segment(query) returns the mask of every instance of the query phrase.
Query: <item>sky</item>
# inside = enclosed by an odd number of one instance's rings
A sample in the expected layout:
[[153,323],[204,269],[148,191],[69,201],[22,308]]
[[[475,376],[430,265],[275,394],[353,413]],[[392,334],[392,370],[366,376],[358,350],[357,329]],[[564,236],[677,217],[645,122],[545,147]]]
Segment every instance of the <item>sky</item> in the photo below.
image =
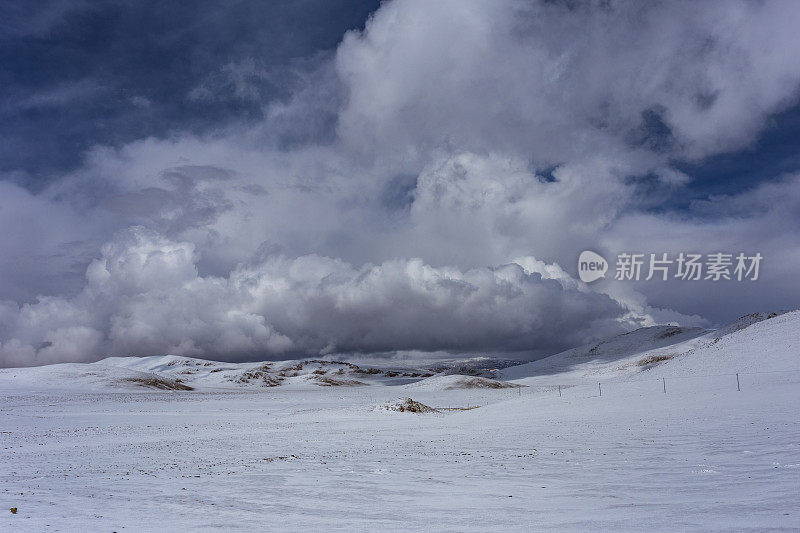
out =
[[[231,361],[365,355],[408,359],[484,355],[531,359],[652,324],[715,327],[752,312],[800,308],[800,62],[800,5],[790,1],[675,2],[470,0],[160,2],[53,0],[35,4],[11,0],[0,5],[0,323],[0,367],[101,360],[105,356],[173,354]],[[758,279],[727,280],[615,279],[616,260],[624,252],[677,258],[680,253],[762,255]],[[605,277],[587,284],[579,280],[578,255],[585,250],[597,252],[610,263]]]

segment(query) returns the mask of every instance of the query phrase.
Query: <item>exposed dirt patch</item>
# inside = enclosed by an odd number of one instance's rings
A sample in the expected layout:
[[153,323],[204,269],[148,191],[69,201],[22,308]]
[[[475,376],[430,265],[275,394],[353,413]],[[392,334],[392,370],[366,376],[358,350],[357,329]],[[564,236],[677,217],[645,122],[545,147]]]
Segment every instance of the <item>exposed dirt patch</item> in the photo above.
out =
[[380,369],[374,368],[363,368],[359,367],[352,371],[354,374],[365,375],[378,375],[384,373]]
[[321,386],[362,386],[367,384],[358,380],[346,379],[335,379],[330,377],[316,376],[315,379],[315,384]]
[[655,338],[660,339],[665,339],[674,336],[683,332],[684,331],[682,328],[675,326],[669,328]]
[[446,387],[446,389],[495,389],[518,388],[519,385],[488,378],[476,377],[464,377],[464,378]]
[[265,364],[260,367],[243,373],[237,377],[230,380],[237,383],[244,384],[254,383],[266,387],[274,387],[280,385],[283,380],[282,376],[275,376],[269,372],[270,368],[271,368],[269,364]]
[[135,384],[139,386],[162,390],[194,390],[194,388],[175,380],[171,380],[154,376],[152,377],[138,377],[124,378],[122,381]]
[[421,413],[426,413],[439,412],[438,410],[409,398],[405,398],[385,405],[382,407],[387,410],[400,412]]
[[675,355],[656,355],[648,357],[642,359],[637,362],[637,365],[642,367],[651,365],[655,364],[672,359]]

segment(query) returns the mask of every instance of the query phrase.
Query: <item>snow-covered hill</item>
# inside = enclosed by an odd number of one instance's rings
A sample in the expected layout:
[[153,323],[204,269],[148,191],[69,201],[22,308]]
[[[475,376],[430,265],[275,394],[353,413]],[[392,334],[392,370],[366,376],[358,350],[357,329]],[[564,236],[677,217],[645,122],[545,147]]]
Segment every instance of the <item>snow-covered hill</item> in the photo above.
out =
[[227,363],[172,355],[143,357],[112,357],[90,364],[74,363],[25,368],[0,369],[0,390],[140,390],[144,388],[167,390],[255,390],[277,387],[295,389],[316,389],[320,387],[347,387],[404,385],[408,388],[428,391],[471,388],[499,388],[518,385],[566,384],[609,379],[629,379],[658,369],[658,376],[693,375],[724,372],[756,372],[800,369],[800,310],[783,314],[774,313],[749,315],[717,330],[663,326],[643,328],[605,340],[576,348],[533,362],[503,368],[502,362],[487,358],[454,360],[420,368],[388,368],[358,365],[351,362],[319,360],[237,363]]
[[402,369],[364,367],[348,362],[316,360],[240,363],[228,363],[171,355],[143,357],[112,357],[90,364],[71,363],[22,368],[0,369],[0,389],[35,390],[135,390],[143,388],[170,390],[242,390],[278,387],[301,388],[378,385],[402,385],[435,375],[431,371],[416,368]]
[[601,379],[629,378],[652,372],[657,367],[659,376],[695,375],[724,372],[769,372],[800,369],[800,310],[783,314],[773,313],[759,313],[746,316],[718,330],[705,330],[698,328],[682,328],[674,326],[656,326],[643,328],[600,342],[579,347],[533,362],[504,369],[499,373],[502,379],[530,385],[548,382],[567,383]]
[[44,390],[77,390],[85,392],[119,390],[134,390],[144,388],[163,390],[192,390],[192,387],[174,378],[148,371],[142,371],[118,366],[94,364],[66,363],[36,367],[0,369],[0,389],[7,390],[33,391]]

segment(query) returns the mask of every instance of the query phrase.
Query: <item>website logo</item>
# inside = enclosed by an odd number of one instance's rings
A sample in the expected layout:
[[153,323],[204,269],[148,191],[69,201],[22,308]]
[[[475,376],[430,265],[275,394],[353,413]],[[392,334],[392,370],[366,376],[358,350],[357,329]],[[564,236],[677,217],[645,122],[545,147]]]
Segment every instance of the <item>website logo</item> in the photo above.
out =
[[586,283],[593,282],[600,278],[604,278],[608,268],[608,262],[600,255],[592,251],[587,250],[581,253],[578,260],[578,272],[580,280]]

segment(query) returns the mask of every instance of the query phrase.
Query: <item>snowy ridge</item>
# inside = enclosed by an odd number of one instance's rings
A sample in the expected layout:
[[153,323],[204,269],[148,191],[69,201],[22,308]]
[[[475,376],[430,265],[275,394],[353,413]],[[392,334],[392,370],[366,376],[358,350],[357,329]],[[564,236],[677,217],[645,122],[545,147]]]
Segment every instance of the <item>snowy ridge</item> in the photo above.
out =
[[162,390],[190,390],[194,388],[174,378],[147,371],[141,371],[118,366],[74,363],[65,363],[36,367],[0,369],[0,386],[4,389],[16,389],[29,391],[46,390],[72,390],[77,389],[88,392],[146,388]]
[[783,371],[800,369],[800,311],[784,313],[759,313],[745,316],[731,324],[717,330],[704,330],[700,328],[682,328],[674,326],[653,326],[617,336],[600,343],[595,343],[569,350],[537,361],[501,370],[501,378],[528,385],[552,382],[556,376],[559,382],[566,383],[602,379],[629,379],[658,368],[659,376],[698,375],[702,373]]
[[518,385],[493,379],[476,376],[453,374],[448,375],[436,376],[403,386],[405,389],[430,391],[462,389],[493,389],[514,388],[520,386]]
[[322,360],[228,363],[171,355],[143,357],[112,357],[90,364],[74,363],[25,368],[0,369],[0,390],[65,390],[74,389],[87,391],[159,389],[164,390],[259,390],[277,387],[295,389],[317,389],[321,387],[404,386],[408,389],[423,391],[462,389],[497,389],[522,385],[565,384],[608,379],[632,379],[657,369],[659,376],[695,375],[724,372],[757,372],[800,369],[800,310],[787,313],[759,313],[746,316],[718,330],[672,326],[656,326],[643,328],[602,341],[571,349],[531,363],[488,369],[498,362],[488,358],[455,361],[451,366],[397,369],[360,366],[350,362]]
[[103,390],[138,390],[144,388],[170,390],[240,390],[286,387],[294,389],[315,389],[321,387],[351,387],[371,385],[400,385],[432,376],[433,372],[422,369],[385,369],[360,366],[349,362],[317,360],[239,363],[228,363],[171,355],[140,357],[111,357],[90,364],[72,363],[23,368],[0,369],[0,388],[27,390],[79,389],[88,391]]

